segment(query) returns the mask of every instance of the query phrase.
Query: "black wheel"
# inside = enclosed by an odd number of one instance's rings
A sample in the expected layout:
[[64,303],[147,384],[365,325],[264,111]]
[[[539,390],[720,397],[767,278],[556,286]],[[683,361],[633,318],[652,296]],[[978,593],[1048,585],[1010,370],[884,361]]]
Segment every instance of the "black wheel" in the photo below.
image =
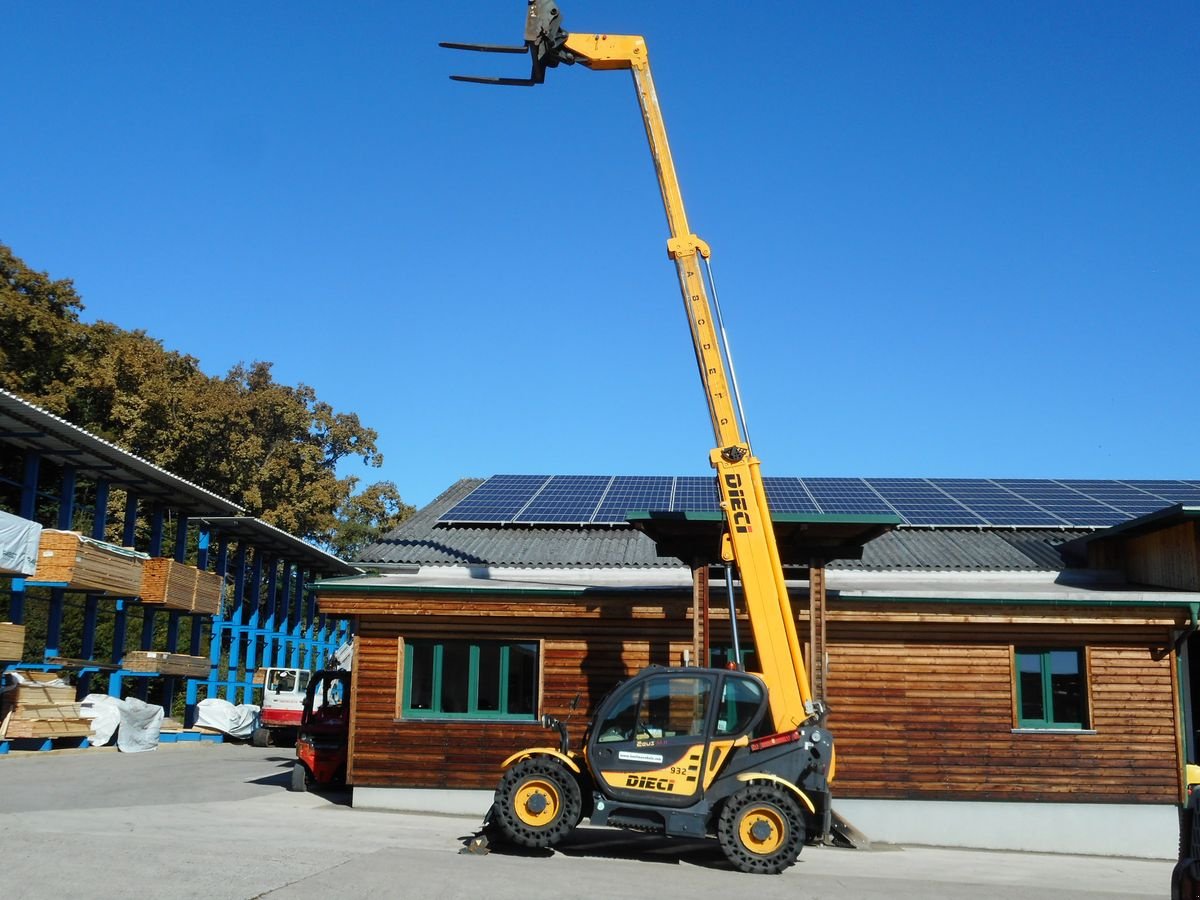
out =
[[303,763],[298,761],[294,763],[288,790],[295,792],[305,792],[308,788],[308,782],[307,771]]
[[752,784],[732,795],[725,805],[719,820],[718,836],[722,850],[733,865],[742,872],[772,874],[781,872],[795,863],[801,850],[806,831],[803,817],[797,802],[785,788],[772,784]]
[[263,727],[259,727],[254,729],[251,735],[251,742],[254,747],[264,748],[270,746],[271,738],[269,729]]
[[504,837],[514,843],[531,848],[544,848],[554,846],[570,833],[581,818],[581,797],[578,784],[570,772],[554,759],[534,757],[517,763],[504,773],[494,799],[494,819]]

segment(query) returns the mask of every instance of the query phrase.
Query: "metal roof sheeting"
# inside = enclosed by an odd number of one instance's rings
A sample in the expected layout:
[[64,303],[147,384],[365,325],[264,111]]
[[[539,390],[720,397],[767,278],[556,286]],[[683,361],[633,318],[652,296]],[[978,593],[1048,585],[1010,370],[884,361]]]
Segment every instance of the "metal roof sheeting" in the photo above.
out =
[[135,493],[170,504],[193,515],[208,513],[234,515],[244,512],[242,507],[82,429],[66,420],[0,388],[0,436],[5,444],[36,452],[60,464],[72,466],[80,473],[107,480],[113,485],[132,489]]
[[[672,568],[684,565],[677,558],[659,556],[651,539],[624,525],[604,526],[558,527],[510,525],[461,526],[439,524],[437,519],[480,484],[484,479],[462,479],[380,541],[367,547],[356,562],[364,567],[399,568],[414,566],[462,566]],[[830,569],[851,570],[1059,571],[1064,565],[1055,547],[1091,531],[1088,529],[935,528],[903,526],[866,544],[863,561],[831,563]]]

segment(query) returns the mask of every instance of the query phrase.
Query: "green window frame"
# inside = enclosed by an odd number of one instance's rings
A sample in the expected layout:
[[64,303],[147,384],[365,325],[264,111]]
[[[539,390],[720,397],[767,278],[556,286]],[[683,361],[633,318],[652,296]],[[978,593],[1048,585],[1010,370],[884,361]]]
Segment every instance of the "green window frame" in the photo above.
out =
[[1088,691],[1085,654],[1081,648],[1015,648],[1016,711],[1018,727],[1032,729],[1064,729],[1083,730],[1088,727]]
[[479,719],[528,721],[537,720],[540,650],[538,642],[442,640],[405,640],[402,717],[418,719]]

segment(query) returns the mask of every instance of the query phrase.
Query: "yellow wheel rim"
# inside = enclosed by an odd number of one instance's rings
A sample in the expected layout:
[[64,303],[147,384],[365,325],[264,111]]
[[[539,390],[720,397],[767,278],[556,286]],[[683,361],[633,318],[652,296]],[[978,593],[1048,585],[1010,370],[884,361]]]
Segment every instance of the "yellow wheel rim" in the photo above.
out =
[[741,843],[748,851],[760,855],[769,855],[775,852],[784,844],[787,834],[787,823],[780,811],[771,806],[760,805],[748,808],[743,814],[739,822],[739,835]]
[[514,801],[514,810],[518,818],[525,824],[532,827],[540,827],[552,822],[558,815],[562,805],[562,799],[556,786],[551,781],[540,779],[532,779],[523,783],[516,791]]

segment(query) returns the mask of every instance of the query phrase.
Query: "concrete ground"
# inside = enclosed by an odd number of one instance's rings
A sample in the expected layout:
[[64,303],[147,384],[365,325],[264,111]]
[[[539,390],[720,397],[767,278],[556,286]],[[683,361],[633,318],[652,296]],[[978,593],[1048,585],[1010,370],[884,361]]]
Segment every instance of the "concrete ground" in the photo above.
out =
[[811,898],[921,898],[925,900],[1156,898],[1168,897],[1171,862],[901,847],[863,851],[805,848],[797,865],[780,876],[749,876],[730,870],[714,841],[680,841],[582,826],[568,844],[553,852],[460,854],[478,819],[353,810],[346,794],[292,794],[285,789],[293,757],[287,751],[226,744],[177,744],[138,755],[105,749],[0,756],[0,897],[15,900],[84,896],[92,900],[137,897],[248,900],[252,898],[546,898],[712,897]]

